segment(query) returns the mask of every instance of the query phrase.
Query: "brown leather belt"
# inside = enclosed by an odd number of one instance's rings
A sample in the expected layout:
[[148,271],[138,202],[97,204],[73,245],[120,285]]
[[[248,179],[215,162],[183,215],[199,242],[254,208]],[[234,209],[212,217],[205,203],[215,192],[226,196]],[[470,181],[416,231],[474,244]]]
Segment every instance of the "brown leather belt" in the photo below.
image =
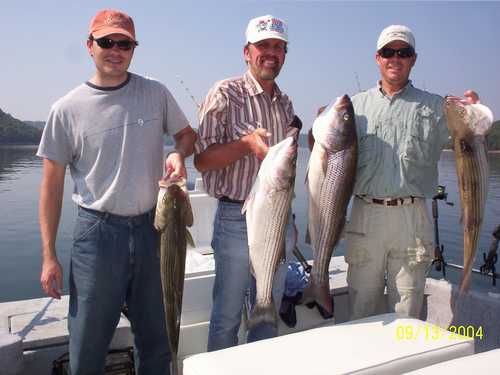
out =
[[413,196],[396,198],[384,198],[386,199],[378,198],[371,198],[366,196],[356,195],[356,197],[365,201],[365,202],[387,206],[398,206],[406,204],[412,204],[416,202],[417,197]]
[[243,204],[245,202],[240,200],[235,200],[231,199],[226,196],[221,196],[223,197],[218,198],[219,201],[229,203],[239,204]]

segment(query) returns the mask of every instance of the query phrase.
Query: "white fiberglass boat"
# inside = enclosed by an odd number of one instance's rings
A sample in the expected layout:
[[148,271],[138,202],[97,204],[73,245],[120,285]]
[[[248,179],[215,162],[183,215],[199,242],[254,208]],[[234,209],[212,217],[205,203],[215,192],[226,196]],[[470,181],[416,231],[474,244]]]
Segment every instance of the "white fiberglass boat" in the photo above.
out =
[[[280,322],[280,337],[205,354],[207,340],[214,272],[214,266],[211,246],[212,223],[217,201],[206,194],[199,179],[194,190],[190,192],[196,222],[191,232],[198,248],[189,250],[186,269],[179,355],[179,360],[184,367],[184,375],[265,374],[398,374],[413,371],[424,374],[438,373],[466,373],[484,368],[500,374],[500,341],[500,295],[473,290],[456,304],[457,288],[444,280],[427,279],[425,302],[421,319],[405,319],[381,310],[379,315],[356,321],[347,322],[347,306],[346,265],[342,257],[333,257],[330,266],[330,288],[335,297],[335,320],[323,320],[316,310],[297,305],[297,324],[293,329]],[[68,295],[59,300],[46,298],[0,303],[0,374],[40,375],[51,374],[53,361],[68,350],[67,314]],[[130,347],[134,343],[129,323],[123,315],[118,325],[111,346],[116,349]],[[240,331],[240,344],[244,341],[244,323]]]

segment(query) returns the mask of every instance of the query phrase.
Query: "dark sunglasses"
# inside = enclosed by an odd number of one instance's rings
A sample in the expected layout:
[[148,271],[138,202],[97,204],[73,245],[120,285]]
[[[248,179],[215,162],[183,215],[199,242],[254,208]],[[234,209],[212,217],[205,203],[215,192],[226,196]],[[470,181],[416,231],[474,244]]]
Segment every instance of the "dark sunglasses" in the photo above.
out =
[[414,56],[415,52],[411,47],[404,48],[400,49],[393,49],[388,47],[384,47],[378,51],[378,53],[381,57],[386,58],[391,58],[396,54],[401,58],[410,58]]
[[103,49],[110,49],[117,45],[118,49],[122,50],[127,51],[136,46],[138,46],[138,42],[137,41],[125,40],[120,40],[116,41],[109,38],[104,37],[96,39],[92,36],[90,36],[89,39],[96,42],[99,47]]

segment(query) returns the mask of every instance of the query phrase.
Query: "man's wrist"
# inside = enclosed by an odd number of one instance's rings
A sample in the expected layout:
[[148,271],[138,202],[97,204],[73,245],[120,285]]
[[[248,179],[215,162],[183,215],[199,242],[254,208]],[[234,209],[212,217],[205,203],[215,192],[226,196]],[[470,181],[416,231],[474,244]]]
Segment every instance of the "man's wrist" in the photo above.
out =
[[186,158],[185,157],[184,151],[183,153],[182,151],[178,149],[175,149],[167,153],[166,157],[168,158],[171,154],[175,153],[179,154],[182,158]]

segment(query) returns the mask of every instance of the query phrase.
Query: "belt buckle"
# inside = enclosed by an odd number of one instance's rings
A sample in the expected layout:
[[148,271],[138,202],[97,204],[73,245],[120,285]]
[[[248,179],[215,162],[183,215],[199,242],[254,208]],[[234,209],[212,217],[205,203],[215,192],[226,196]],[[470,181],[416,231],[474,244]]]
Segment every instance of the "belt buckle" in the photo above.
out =
[[[398,203],[399,198],[395,198],[393,199],[384,201],[386,206],[396,206],[400,205]],[[401,198],[401,205],[403,204],[404,200],[404,199]]]

